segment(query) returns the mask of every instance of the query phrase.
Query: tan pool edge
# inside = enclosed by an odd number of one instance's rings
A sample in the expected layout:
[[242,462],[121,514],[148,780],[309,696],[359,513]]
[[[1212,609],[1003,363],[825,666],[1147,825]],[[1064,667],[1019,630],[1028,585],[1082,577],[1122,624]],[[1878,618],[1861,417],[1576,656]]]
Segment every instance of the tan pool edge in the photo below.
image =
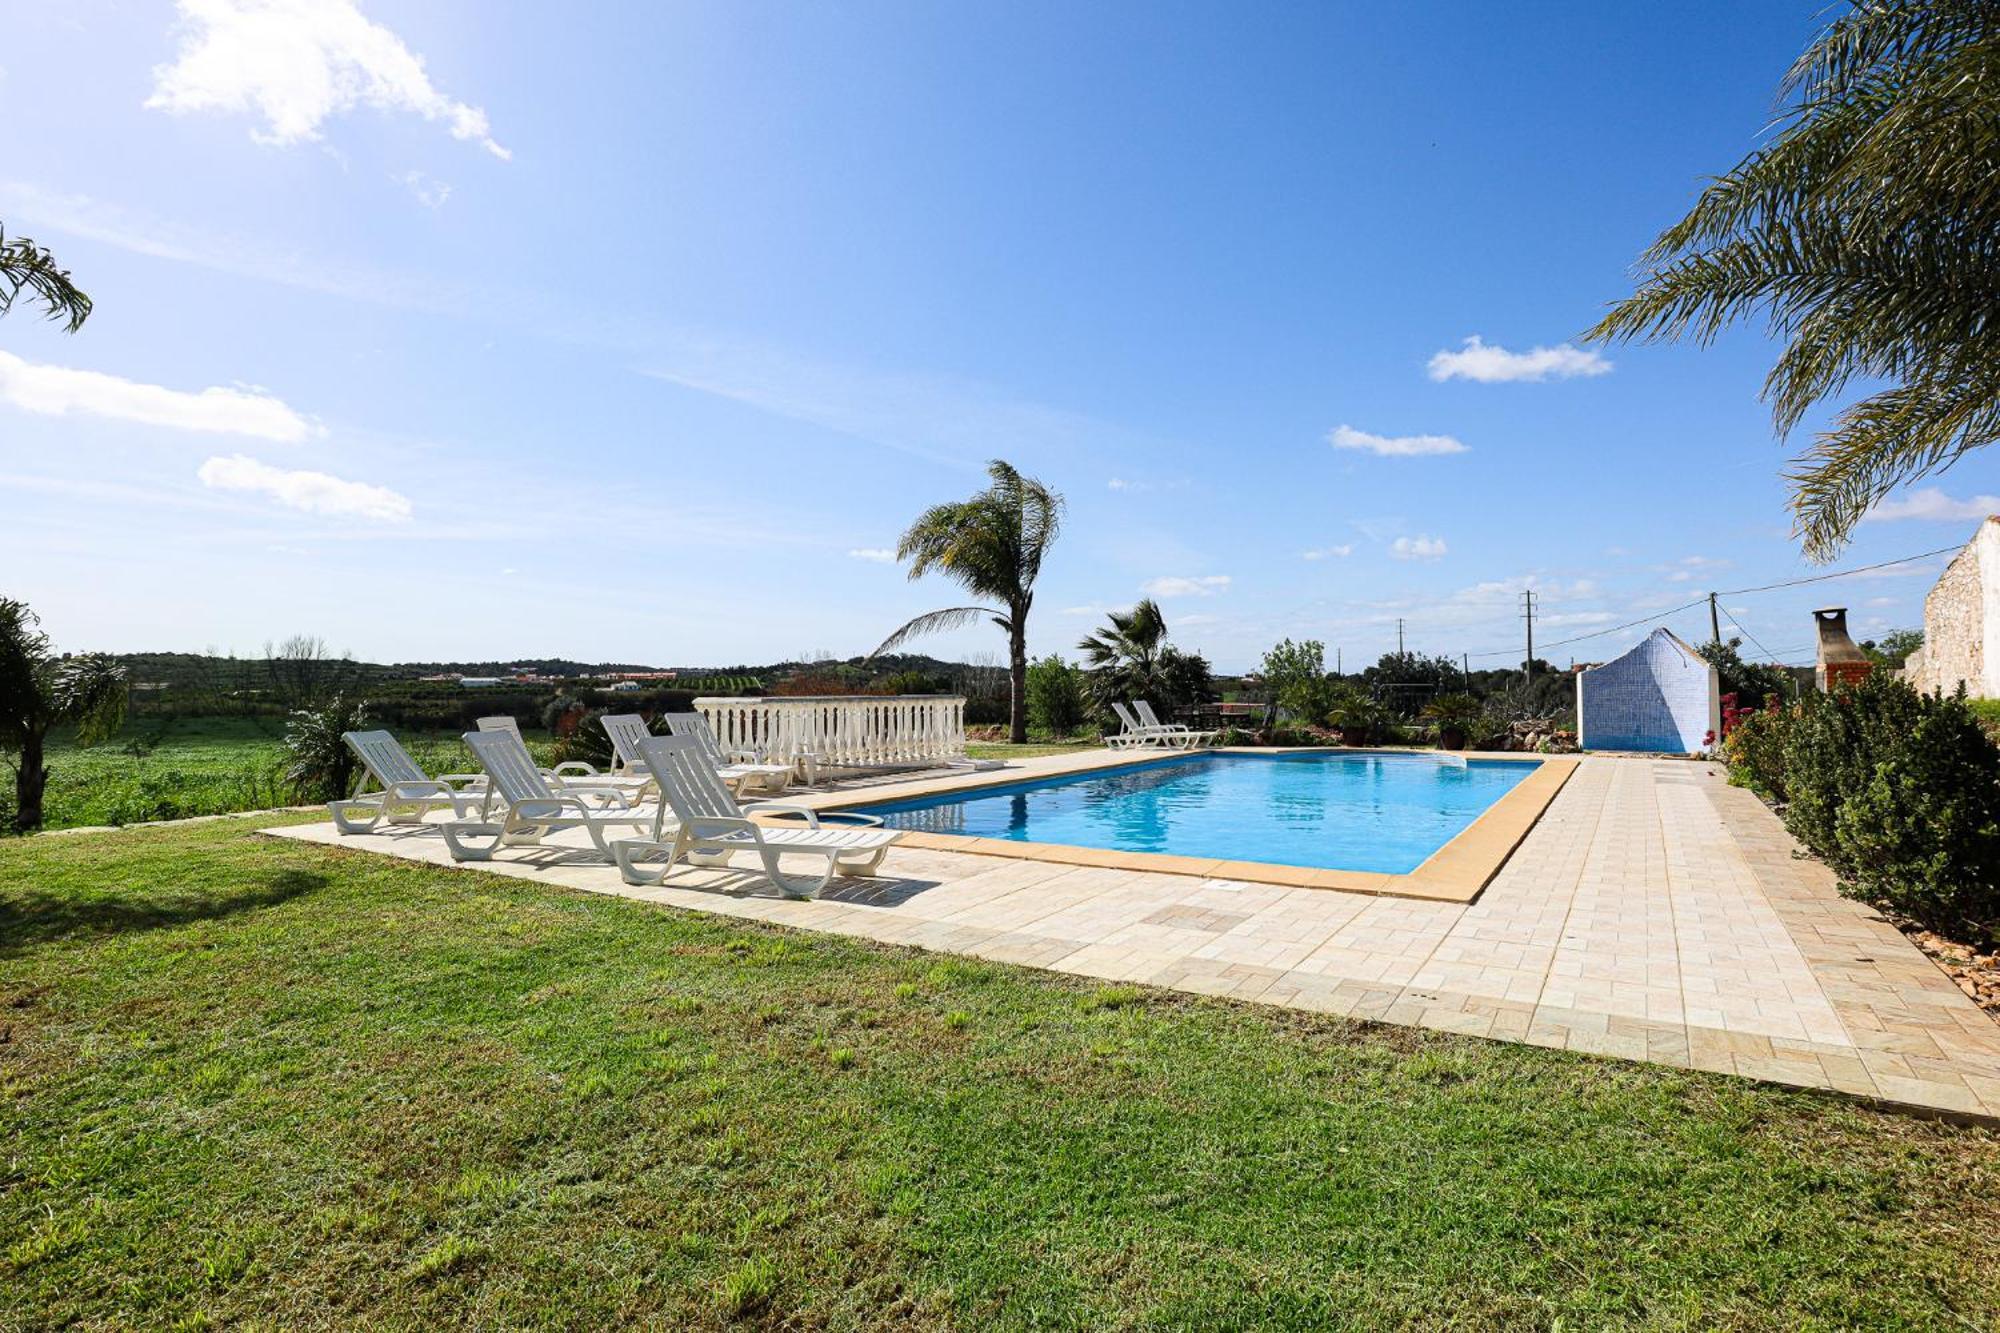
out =
[[[1264,884],[1462,903],[1472,902],[1503,866],[1578,766],[1577,759],[1497,753],[1467,756],[1537,763],[1535,769],[1411,873],[1397,874],[1341,870],[910,831],[900,840],[906,846],[1034,861],[1224,879]],[[808,801],[815,809],[864,811],[871,806],[1124,767],[1165,758],[1165,751],[1077,756],[1080,761],[1053,771],[992,770],[973,775],[924,780],[866,792],[823,793]],[[1271,754],[1267,749],[1234,748],[1223,753]]]

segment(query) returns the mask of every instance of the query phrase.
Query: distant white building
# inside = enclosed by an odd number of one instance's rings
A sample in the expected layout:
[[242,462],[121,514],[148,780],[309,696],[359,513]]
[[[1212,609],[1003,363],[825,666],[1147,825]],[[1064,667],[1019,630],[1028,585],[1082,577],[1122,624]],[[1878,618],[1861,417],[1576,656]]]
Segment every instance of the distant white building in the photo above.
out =
[[2000,516],[1988,516],[1947,567],[1925,599],[1923,646],[1905,661],[1903,678],[1920,691],[1954,693],[1962,682],[1972,697],[2000,698]]
[[1666,753],[1698,753],[1708,748],[1721,734],[1719,679],[1716,670],[1690,646],[1662,627],[1621,657],[1577,673],[1578,740],[1581,748]]
[[479,677],[463,676],[458,678],[458,683],[461,687],[472,688],[482,688],[499,686],[504,683],[502,679],[497,677]]

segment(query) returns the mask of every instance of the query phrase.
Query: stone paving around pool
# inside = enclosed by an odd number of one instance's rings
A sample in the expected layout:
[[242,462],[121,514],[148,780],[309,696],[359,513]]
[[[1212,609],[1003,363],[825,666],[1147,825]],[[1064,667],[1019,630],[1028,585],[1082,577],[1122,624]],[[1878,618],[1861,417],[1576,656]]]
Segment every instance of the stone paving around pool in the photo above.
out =
[[[895,849],[876,880],[838,880],[821,901],[785,901],[747,869],[677,870],[670,888],[632,889],[581,843],[509,851],[468,871],[510,875],[680,907],[1095,977],[1822,1088],[1926,1108],[2000,1118],[2000,1028],[1898,931],[1865,906],[1839,897],[1827,869],[1805,858],[1762,802],[1725,782],[1717,765],[1682,761],[1586,757],[1486,890],[1470,905],[958,852],[928,846]],[[417,827],[343,839],[329,823],[269,829],[270,834],[450,865],[439,834]],[[1016,766],[1023,778],[1066,766],[1026,759]]]

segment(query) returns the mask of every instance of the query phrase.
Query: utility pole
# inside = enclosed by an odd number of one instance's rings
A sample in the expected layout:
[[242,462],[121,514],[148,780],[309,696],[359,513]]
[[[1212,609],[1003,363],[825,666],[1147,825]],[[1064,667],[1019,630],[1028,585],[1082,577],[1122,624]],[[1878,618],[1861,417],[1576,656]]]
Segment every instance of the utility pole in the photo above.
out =
[[1531,590],[1524,590],[1523,595],[1523,617],[1526,624],[1526,647],[1525,680],[1532,682],[1534,663],[1533,628],[1535,609],[1535,593]]
[[1337,645],[1336,650],[1336,675],[1344,675],[1343,654],[1343,649]]
[[1712,641],[1719,646],[1721,642],[1717,604],[1718,594],[1712,591],[1708,594],[1708,598],[1711,622]]

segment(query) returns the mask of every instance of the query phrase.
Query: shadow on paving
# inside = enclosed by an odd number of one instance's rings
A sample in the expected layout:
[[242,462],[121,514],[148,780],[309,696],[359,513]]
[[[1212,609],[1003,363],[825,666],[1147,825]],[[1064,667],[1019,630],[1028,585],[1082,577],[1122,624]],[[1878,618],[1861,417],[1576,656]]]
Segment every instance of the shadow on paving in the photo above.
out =
[[261,886],[217,894],[188,893],[143,899],[111,896],[89,897],[33,891],[0,895],[0,957],[10,957],[55,940],[101,938],[225,919],[287,902],[324,887],[329,882],[325,874],[287,869],[269,876]]

